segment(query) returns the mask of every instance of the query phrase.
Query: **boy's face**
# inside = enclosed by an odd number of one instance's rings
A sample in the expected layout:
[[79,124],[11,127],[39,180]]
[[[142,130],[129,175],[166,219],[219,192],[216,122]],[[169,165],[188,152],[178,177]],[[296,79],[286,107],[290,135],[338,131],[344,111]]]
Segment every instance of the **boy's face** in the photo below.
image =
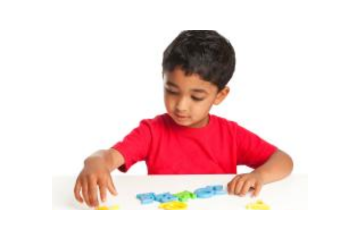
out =
[[217,105],[222,102],[229,92],[229,88],[225,87],[222,91],[218,92],[218,87],[211,83],[201,79],[199,75],[195,74],[188,76],[185,75],[184,71],[179,68],[175,68],[172,72],[165,72],[164,76],[165,98],[165,104],[167,112],[178,125],[196,128],[206,126],[208,122],[208,114],[213,104]]

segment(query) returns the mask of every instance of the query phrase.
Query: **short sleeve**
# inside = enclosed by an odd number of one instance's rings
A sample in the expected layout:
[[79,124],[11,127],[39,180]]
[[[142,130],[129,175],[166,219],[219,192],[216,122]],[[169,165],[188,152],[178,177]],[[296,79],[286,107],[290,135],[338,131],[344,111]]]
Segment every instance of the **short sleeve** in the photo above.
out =
[[151,142],[151,137],[150,124],[149,120],[142,120],[137,128],[133,129],[123,140],[115,144],[112,148],[118,151],[122,154],[125,159],[125,164],[119,168],[119,170],[125,172],[129,170],[132,165],[142,160],[147,160]]
[[245,165],[254,169],[264,164],[277,149],[275,146],[262,139],[257,135],[246,129],[238,125],[236,130],[237,136],[236,135],[237,141],[237,165]]

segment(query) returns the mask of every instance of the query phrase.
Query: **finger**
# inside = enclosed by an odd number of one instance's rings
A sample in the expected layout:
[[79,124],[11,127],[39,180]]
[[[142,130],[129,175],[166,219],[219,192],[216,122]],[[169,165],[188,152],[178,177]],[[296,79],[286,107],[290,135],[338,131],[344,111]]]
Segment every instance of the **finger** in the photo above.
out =
[[240,193],[244,184],[244,180],[243,178],[239,178],[236,183],[235,190],[234,189],[234,194],[239,195],[240,195]]
[[88,188],[88,184],[86,179],[84,179],[84,181],[83,179],[81,183],[82,187],[82,194],[83,198],[88,206],[91,206],[89,198]]
[[111,194],[115,196],[118,194],[112,179],[111,176],[110,176],[108,180],[108,188]]
[[233,179],[227,184],[227,188],[228,194],[233,194],[233,190],[234,186],[233,187],[234,183],[234,179]]
[[258,196],[262,188],[262,184],[260,184],[259,182],[255,184],[255,189],[253,193],[253,196],[256,197]]
[[252,184],[253,183],[249,180],[245,181],[245,182],[240,192],[240,196],[245,196],[248,192]]
[[100,196],[102,202],[106,202],[107,186],[104,181],[100,182],[99,181]]
[[78,202],[83,203],[83,199],[80,194],[81,188],[81,184],[79,179],[79,177],[76,181],[74,189],[74,193],[75,197]]
[[88,182],[89,182],[88,189],[89,187],[89,198],[91,206],[95,207],[99,205],[98,196],[98,188],[97,183],[95,179],[91,178]]
[[231,194],[235,194],[235,189],[237,181],[240,177],[239,175],[237,176],[235,176],[228,184],[228,193]]

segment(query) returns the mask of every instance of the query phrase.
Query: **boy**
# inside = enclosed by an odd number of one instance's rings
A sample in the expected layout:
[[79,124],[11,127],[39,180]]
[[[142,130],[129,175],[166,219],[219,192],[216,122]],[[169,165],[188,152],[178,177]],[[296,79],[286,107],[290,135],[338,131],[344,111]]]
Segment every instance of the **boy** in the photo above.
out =
[[108,189],[112,195],[117,195],[110,173],[117,168],[125,173],[134,163],[145,159],[149,174],[236,174],[236,165],[246,165],[254,169],[251,173],[236,175],[228,184],[228,193],[243,196],[252,189],[252,196],[257,196],[264,184],[284,178],[291,173],[293,166],[291,158],[285,153],[234,122],[209,114],[212,105],[219,105],[229,93],[229,88],[227,84],[231,78],[235,69],[235,52],[229,41],[215,31],[201,30],[183,31],[166,49],[163,57],[164,97],[167,113],[145,120],[120,142],[109,149],[96,152],[85,160],[84,167],[77,179],[74,191],[76,199],[81,203],[85,201],[87,205],[94,207],[99,205],[98,194],[99,188],[101,201],[106,201],[106,193]]

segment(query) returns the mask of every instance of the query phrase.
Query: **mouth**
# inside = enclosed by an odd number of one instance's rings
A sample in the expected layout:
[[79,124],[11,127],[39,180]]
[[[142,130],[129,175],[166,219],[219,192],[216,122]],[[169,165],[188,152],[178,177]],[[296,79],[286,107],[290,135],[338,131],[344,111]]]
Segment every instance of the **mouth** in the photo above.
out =
[[174,114],[177,119],[180,120],[185,120],[189,118],[188,116],[178,115],[179,114]]

